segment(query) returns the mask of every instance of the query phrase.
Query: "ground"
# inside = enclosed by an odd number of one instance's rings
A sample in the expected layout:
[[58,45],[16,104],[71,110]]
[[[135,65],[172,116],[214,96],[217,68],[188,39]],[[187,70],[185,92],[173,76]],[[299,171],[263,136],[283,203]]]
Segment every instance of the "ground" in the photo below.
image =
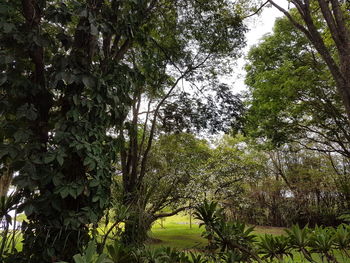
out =
[[[173,247],[182,250],[195,250],[205,246],[207,243],[205,239],[200,236],[204,229],[199,227],[199,222],[192,219],[192,225],[190,225],[190,217],[185,214],[176,215],[176,216],[168,217],[162,221],[164,222],[158,221],[154,224],[150,233],[151,240],[148,244],[148,247],[152,248],[161,247]],[[256,226],[254,232],[258,237],[265,234],[282,235],[285,233],[284,228],[264,226]],[[284,260],[284,263],[300,263],[305,262],[298,252],[293,252],[293,259],[289,258]],[[350,259],[343,258],[339,252],[334,251],[339,263],[350,263]],[[316,263],[328,262],[323,260],[315,254],[313,254]]]
[[[175,247],[181,249],[193,249],[205,246],[206,244],[206,240],[200,236],[204,229],[199,227],[199,222],[192,219],[192,225],[190,225],[190,216],[185,213],[166,218],[162,222],[159,220],[153,225],[152,230],[150,234],[151,240],[149,246],[153,247],[166,246]],[[255,234],[259,236],[266,233],[279,235],[284,234],[284,228],[274,227],[269,227],[257,226],[255,229]]]

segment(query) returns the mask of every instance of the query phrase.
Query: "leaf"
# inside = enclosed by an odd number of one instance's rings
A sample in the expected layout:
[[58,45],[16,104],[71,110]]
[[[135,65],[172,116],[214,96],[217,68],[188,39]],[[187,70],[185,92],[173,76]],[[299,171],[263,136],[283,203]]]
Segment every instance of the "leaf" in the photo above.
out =
[[59,175],[54,175],[52,179],[52,183],[53,182],[55,186],[57,186],[61,184],[61,179]]
[[63,199],[67,197],[69,193],[69,190],[67,186],[64,187],[63,186],[60,192],[60,194]]
[[34,211],[34,206],[31,204],[27,205],[24,207],[24,209],[26,216],[30,216]]
[[64,159],[62,155],[57,155],[57,160],[61,167],[63,165],[64,161]]
[[56,157],[55,154],[51,153],[47,153],[49,154],[45,155],[44,159],[44,163],[47,164],[51,163],[55,158]]
[[82,77],[82,81],[83,83],[86,87],[91,88],[95,87],[95,83],[94,79],[90,76],[85,75]]
[[0,77],[0,86],[4,84],[7,80],[7,78],[6,74],[1,74]]
[[91,35],[96,36],[98,36],[99,32],[97,27],[93,24],[91,24],[90,27],[90,31]]
[[72,188],[69,188],[68,193],[69,191],[69,195],[73,197],[75,200],[77,196],[76,189]]
[[98,180],[94,179],[90,181],[89,184],[90,187],[95,187],[101,184],[100,183]]
[[79,254],[75,255],[73,257],[75,263],[89,263],[85,261],[83,257]]
[[26,140],[27,138],[28,140],[28,135],[25,131],[21,130],[19,130],[15,132],[14,135],[13,135],[16,142],[22,142]]
[[4,23],[3,25],[4,33],[9,33],[15,29],[15,25],[11,23]]
[[89,165],[91,161],[92,161],[90,157],[86,157],[84,160],[83,165],[85,166]]
[[101,254],[96,261],[96,263],[106,263],[111,262],[112,263],[112,261],[111,261],[106,258],[107,256],[105,254]]
[[77,95],[73,95],[73,101],[75,105],[78,105],[78,99]]
[[75,78],[74,79],[74,75],[69,72],[62,72],[61,75],[62,80],[67,84],[65,85],[68,85],[74,82]]
[[91,262],[93,258],[94,254],[96,254],[96,246],[95,242],[91,241],[90,241],[86,250],[85,258],[87,262]]
[[0,146],[0,159],[7,155],[9,153],[8,148],[9,147],[4,146]]

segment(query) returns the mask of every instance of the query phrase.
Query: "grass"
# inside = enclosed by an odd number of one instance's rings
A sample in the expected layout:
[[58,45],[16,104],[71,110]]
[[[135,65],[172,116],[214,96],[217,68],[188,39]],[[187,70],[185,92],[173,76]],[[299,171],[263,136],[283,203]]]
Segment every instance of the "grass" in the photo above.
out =
[[206,240],[200,236],[203,231],[204,230],[199,228],[198,222],[194,222],[190,227],[189,221],[189,217],[185,215],[177,215],[165,219],[163,223],[163,228],[160,221],[155,223],[149,236],[156,241],[150,244],[151,247],[167,246],[174,247],[180,249],[190,249],[202,247],[206,245]]
[[[189,216],[185,214],[178,215],[166,218],[163,222],[157,221],[154,225],[149,235],[153,240],[148,246],[149,248],[166,247],[171,247],[183,250],[201,249],[208,243],[205,239],[201,237],[201,233],[205,230],[203,228],[199,228],[198,221],[193,220],[192,228],[190,226],[189,221]],[[267,234],[280,235],[285,234],[284,228],[276,227],[270,227],[256,226],[254,232],[258,237]],[[299,263],[306,262],[298,252],[293,252],[293,258],[287,258],[283,261],[286,263]],[[350,263],[350,259],[343,258],[338,250],[334,252],[334,253],[339,263]],[[312,254],[315,261],[319,263],[323,263],[322,259],[316,254]]]
[[[162,222],[158,220],[154,225],[149,235],[153,240],[149,245],[151,247],[155,247],[168,246],[180,249],[190,249],[204,247],[207,243],[206,239],[200,236],[204,229],[205,228],[199,228],[199,221],[192,220],[192,224],[190,227],[190,218],[188,214],[184,213],[167,218]],[[256,226],[254,233],[259,236],[266,234],[281,235],[285,233],[284,228],[274,227],[268,227]]]

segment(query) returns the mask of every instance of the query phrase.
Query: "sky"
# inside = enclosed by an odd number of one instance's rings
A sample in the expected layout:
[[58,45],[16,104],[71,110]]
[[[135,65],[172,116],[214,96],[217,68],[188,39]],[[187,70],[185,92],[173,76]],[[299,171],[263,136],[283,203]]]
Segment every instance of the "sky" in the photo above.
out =
[[245,56],[247,55],[250,48],[255,45],[258,44],[262,37],[267,34],[272,32],[275,20],[279,17],[284,16],[281,12],[271,6],[270,8],[264,8],[260,16],[254,16],[246,22],[247,23],[249,30],[246,36],[247,42],[247,46],[245,47],[243,52],[244,54],[242,58],[238,59],[234,72],[232,72],[230,76],[225,77],[222,81],[232,87],[234,93],[238,93],[246,89],[244,82],[245,75],[244,66],[246,62]]

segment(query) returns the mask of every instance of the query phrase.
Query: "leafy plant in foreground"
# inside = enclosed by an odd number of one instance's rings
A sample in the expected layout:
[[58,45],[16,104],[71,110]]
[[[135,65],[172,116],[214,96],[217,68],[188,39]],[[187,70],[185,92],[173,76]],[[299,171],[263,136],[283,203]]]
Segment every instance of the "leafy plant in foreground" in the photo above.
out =
[[334,241],[334,230],[331,228],[325,228],[316,226],[316,227],[313,231],[310,237],[310,242],[311,252],[320,253],[322,257],[326,257],[328,261],[337,263],[338,262],[332,253],[333,249]]
[[262,259],[270,258],[271,262],[274,258],[282,262],[284,256],[289,256],[293,258],[293,253],[292,255],[288,237],[284,236],[276,236],[265,234],[258,243],[259,251],[262,255],[263,253]]
[[349,226],[343,225],[339,225],[334,234],[334,242],[335,248],[340,250],[340,252],[348,258],[350,258],[350,255],[348,251],[350,248],[350,231]]
[[296,249],[301,253],[302,253],[305,258],[306,259],[310,262],[315,263],[315,262],[312,257],[310,252],[308,250],[310,233],[311,231],[306,225],[304,228],[300,228],[299,225],[293,225],[290,230],[285,230],[288,236],[291,247]]
[[134,258],[132,249],[128,247],[124,246],[124,245],[117,241],[116,241],[112,244],[114,245],[107,245],[107,248],[109,256],[113,263],[127,263],[132,262]]
[[[77,254],[73,256],[74,262],[77,263],[113,263],[113,261],[109,260],[105,254],[102,254],[98,255],[97,251],[97,247],[95,242],[94,241],[90,241],[85,251],[81,254]],[[60,261],[62,262],[57,262],[60,263],[68,263],[66,262]]]
[[254,227],[247,228],[244,223],[234,222],[227,222],[223,214],[223,209],[218,206],[217,202],[208,202],[206,199],[203,204],[199,205],[195,208],[195,217],[203,222],[200,226],[205,225],[206,231],[204,234],[207,239],[222,251],[232,251],[237,250],[244,255],[246,260],[254,259],[258,262],[261,262],[261,260],[257,254],[254,247],[255,237],[252,233],[254,229]]

